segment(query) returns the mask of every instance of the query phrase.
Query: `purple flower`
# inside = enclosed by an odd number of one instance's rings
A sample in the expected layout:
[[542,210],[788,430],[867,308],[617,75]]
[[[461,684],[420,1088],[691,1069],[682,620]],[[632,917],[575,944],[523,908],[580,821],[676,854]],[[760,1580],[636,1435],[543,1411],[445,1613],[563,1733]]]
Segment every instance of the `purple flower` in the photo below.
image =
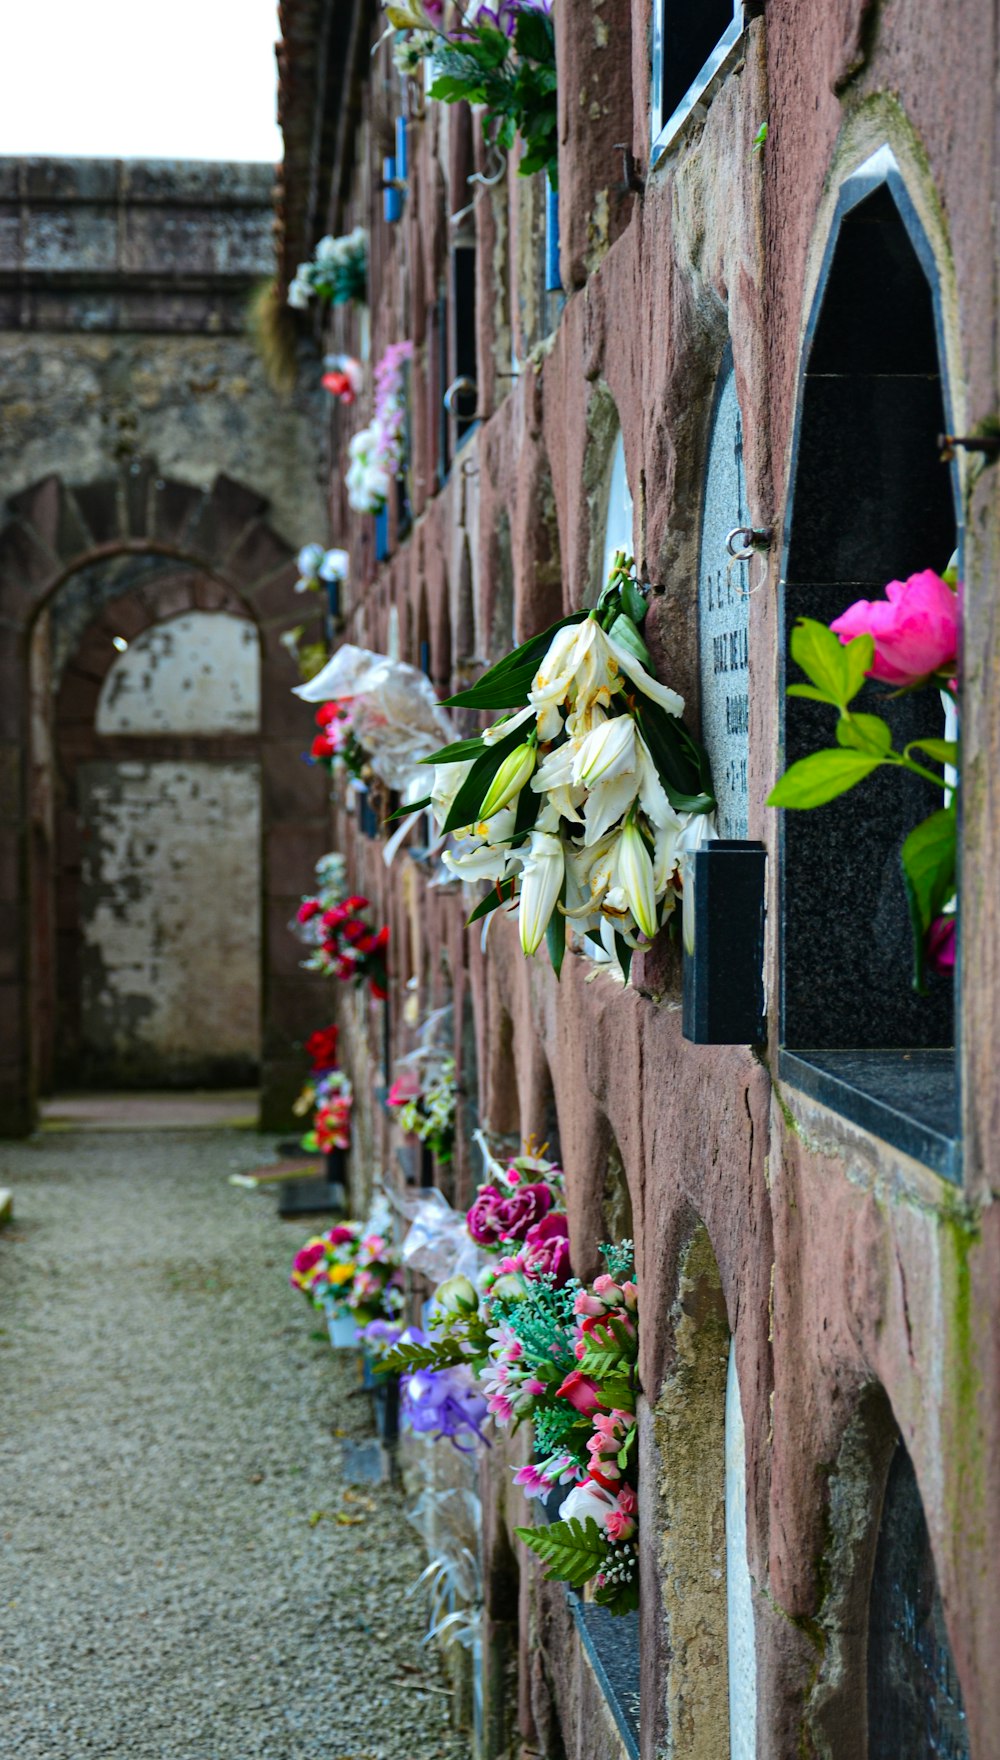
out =
[[477,1390],[470,1372],[459,1364],[440,1370],[417,1370],[402,1378],[400,1383],[404,1421],[417,1433],[433,1435],[437,1439],[445,1437],[461,1452],[470,1452],[470,1446],[464,1446],[456,1439],[461,1431],[468,1430],[477,1441],[487,1442],[480,1427],[487,1414],[487,1401]]

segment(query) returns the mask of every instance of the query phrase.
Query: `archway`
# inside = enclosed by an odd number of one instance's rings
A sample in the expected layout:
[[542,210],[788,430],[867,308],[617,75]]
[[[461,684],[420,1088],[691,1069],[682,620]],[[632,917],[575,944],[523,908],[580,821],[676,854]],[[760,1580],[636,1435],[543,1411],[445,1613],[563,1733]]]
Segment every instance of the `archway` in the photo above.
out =
[[198,577],[171,609],[178,611],[238,610],[258,627],[261,659],[260,756],[263,780],[260,848],[263,904],[261,985],[263,998],[261,1122],[266,1127],[283,1127],[301,1070],[295,1042],[311,1029],[315,981],[299,969],[297,945],[286,930],[303,882],[327,844],[324,777],[300,761],[302,734],[281,635],[302,620],[302,603],[294,597],[294,553],[267,525],[264,499],[223,475],[207,491],[145,470],[71,488],[54,474],[7,503],[8,519],[0,531],[0,890],[10,938],[0,985],[0,1131],[18,1135],[32,1128],[39,1082],[47,1077],[45,1046],[52,1043],[56,927],[35,904],[53,897],[55,865],[55,802],[48,784],[54,757],[54,715],[39,715],[38,704],[52,701],[44,615],[62,591],[73,612],[65,624],[84,659],[69,694],[67,718],[72,719],[74,691],[81,721],[93,714],[104,674],[99,664],[88,683],[83,635],[93,628],[107,658],[115,634],[128,641],[168,614],[167,572]]

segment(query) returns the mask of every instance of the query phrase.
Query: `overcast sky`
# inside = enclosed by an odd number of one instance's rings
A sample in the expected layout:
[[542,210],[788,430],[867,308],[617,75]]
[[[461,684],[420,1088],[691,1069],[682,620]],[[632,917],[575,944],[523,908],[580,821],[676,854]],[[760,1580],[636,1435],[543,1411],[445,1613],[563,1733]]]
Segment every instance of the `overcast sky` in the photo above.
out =
[[0,34],[0,155],[37,155],[193,158],[278,161],[282,148],[275,120],[277,0],[35,0],[6,0]]

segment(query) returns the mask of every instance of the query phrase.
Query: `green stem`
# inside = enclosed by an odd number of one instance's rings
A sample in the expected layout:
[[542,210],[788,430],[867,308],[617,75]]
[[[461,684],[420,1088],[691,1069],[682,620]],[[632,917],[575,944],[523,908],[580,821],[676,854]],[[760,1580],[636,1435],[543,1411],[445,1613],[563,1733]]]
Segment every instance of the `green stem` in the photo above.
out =
[[956,785],[948,782],[945,777],[932,772],[907,757],[892,753],[883,759],[884,763],[903,768],[931,783],[937,789],[946,790],[950,793],[954,793]]

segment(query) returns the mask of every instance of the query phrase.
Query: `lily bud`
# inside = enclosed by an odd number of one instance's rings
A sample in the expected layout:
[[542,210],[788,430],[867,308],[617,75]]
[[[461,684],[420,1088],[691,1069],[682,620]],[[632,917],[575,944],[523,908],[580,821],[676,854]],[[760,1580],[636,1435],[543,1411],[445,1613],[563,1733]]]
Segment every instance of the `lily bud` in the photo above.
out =
[[631,818],[626,823],[621,834],[619,860],[619,879],[633,916],[640,930],[651,939],[656,933],[658,925],[652,860],[637,825]]
[[478,819],[485,821],[492,817],[510,802],[521,790],[534,772],[537,759],[537,749],[535,743],[527,742],[519,746],[504,759],[494,777],[480,808]]

